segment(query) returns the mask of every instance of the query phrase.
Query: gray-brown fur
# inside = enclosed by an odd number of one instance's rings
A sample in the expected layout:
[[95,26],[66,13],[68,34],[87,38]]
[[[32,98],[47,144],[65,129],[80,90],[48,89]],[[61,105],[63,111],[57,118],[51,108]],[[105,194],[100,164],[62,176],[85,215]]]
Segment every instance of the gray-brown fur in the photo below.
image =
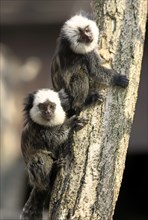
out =
[[[23,156],[26,164],[26,168],[28,173],[30,182],[34,187],[30,195],[28,200],[25,205],[21,215],[22,220],[42,219],[42,213],[45,197],[49,189],[50,181],[50,176],[53,170],[53,168],[62,153],[62,149],[63,145],[68,139],[72,130],[80,129],[86,124],[86,120],[82,118],[75,116],[65,120],[63,123],[55,126],[46,126],[38,124],[31,119],[30,114],[30,110],[33,106],[34,97],[36,96],[37,92],[29,94],[25,100],[24,109],[24,116],[25,114],[24,121],[25,121],[21,139],[21,147]],[[65,104],[65,100],[60,102]],[[60,96],[61,98],[66,96]]]

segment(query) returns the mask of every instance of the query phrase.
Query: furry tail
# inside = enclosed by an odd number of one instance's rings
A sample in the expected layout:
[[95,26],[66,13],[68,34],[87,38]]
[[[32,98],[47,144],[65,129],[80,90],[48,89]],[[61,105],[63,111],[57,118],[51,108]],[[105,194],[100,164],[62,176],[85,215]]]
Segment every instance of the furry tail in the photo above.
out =
[[43,210],[44,203],[46,195],[46,191],[39,191],[35,188],[33,188],[27,201],[24,206],[24,207],[20,216],[20,220],[42,220]]

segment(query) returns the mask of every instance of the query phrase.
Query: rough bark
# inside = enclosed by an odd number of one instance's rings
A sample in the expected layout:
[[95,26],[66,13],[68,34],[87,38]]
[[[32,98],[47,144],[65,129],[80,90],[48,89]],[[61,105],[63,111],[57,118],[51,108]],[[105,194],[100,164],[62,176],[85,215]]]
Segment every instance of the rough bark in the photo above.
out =
[[97,105],[82,112],[81,115],[89,119],[88,125],[80,131],[74,134],[74,139],[72,145],[74,158],[68,162],[64,169],[59,172],[53,190],[49,210],[49,219],[60,220],[72,219],[77,220],[111,220],[113,215],[121,184],[124,169],[127,150],[137,97],[139,83],[145,33],[145,29],[147,9],[147,0],[108,0],[97,0],[93,2],[93,9],[96,16],[100,31],[105,32],[107,37],[101,37],[99,48],[101,53],[105,59],[109,61],[112,67],[119,72],[129,76],[129,87],[125,90],[118,87],[110,88],[106,90],[106,101],[101,105]]

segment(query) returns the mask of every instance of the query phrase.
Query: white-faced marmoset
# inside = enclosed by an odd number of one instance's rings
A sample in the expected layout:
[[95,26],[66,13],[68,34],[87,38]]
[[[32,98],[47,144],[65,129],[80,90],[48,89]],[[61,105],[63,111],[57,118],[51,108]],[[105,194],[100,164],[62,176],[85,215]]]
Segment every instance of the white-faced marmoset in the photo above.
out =
[[87,14],[83,13],[77,14],[65,22],[61,29],[60,35],[58,39],[58,42],[54,57],[53,58],[51,66],[51,73],[52,83],[55,90],[58,91],[64,88],[70,98],[71,102],[71,107],[75,112],[79,112],[84,105],[90,104],[96,101],[104,101],[100,90],[105,87],[111,85],[117,85],[123,87],[127,87],[129,81],[127,77],[118,73],[114,70],[102,66],[100,58],[96,51],[98,46],[99,31],[96,22]]
[[61,104],[69,106],[66,103],[66,95],[60,92],[58,93],[53,91],[49,89],[42,89],[35,92],[31,93],[26,97],[24,105],[24,126],[21,139],[21,144],[22,152],[26,165],[27,170],[29,177],[30,183],[32,184],[33,188],[28,200],[25,205],[22,212],[20,219],[25,220],[33,220],[42,219],[42,213],[44,201],[47,194],[50,178],[51,172],[54,165],[58,161],[61,150],[62,145],[68,140],[70,132],[75,129],[78,130],[82,128],[86,125],[87,121],[83,118],[78,116],[73,116],[67,119],[66,114]]

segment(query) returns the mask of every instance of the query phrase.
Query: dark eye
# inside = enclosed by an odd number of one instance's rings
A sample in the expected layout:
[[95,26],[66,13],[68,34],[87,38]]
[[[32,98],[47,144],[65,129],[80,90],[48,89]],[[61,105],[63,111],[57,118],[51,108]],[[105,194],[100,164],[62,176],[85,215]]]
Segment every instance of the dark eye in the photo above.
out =
[[42,109],[44,105],[43,103],[39,103],[38,105],[39,109]]
[[89,28],[89,26],[87,26],[86,25],[85,30],[86,33],[90,31]]
[[50,108],[54,110],[56,106],[55,102],[54,104],[53,102],[50,106]]

